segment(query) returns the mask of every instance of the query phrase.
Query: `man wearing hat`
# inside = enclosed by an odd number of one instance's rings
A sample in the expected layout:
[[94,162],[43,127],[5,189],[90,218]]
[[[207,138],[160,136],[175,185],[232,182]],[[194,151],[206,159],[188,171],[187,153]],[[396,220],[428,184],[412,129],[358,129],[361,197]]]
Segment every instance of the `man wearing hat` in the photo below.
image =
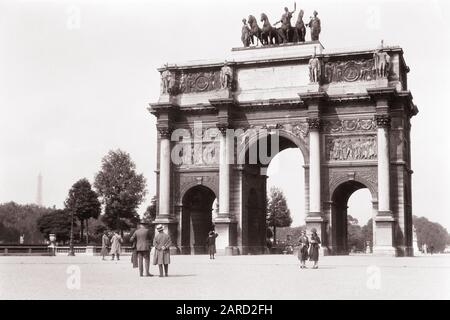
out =
[[216,239],[218,236],[218,234],[213,230],[211,230],[208,235],[208,237],[206,241],[208,248],[208,252],[210,256],[210,259],[215,259],[216,247]]
[[130,239],[131,243],[136,240],[136,249],[138,261],[139,273],[142,278],[143,274],[143,263],[145,260],[145,276],[150,277],[152,276],[149,271],[150,259],[150,244],[149,244],[151,237],[150,231],[147,229],[145,221],[141,220],[138,226],[138,228],[134,233]]
[[160,273],[159,277],[163,277],[163,265],[166,278],[168,275],[168,264],[170,264],[170,253],[169,249],[171,244],[171,240],[169,235],[163,232],[164,230],[164,226],[160,224],[155,228],[158,232],[155,237],[153,242],[153,246],[155,247],[153,262],[154,265],[158,265]]

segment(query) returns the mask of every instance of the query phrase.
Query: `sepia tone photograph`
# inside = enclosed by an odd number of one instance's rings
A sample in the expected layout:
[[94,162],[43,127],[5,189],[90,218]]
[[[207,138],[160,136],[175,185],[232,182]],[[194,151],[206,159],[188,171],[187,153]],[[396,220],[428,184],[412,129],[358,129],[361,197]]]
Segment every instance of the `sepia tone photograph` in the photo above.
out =
[[[450,4],[443,0],[294,1],[242,0],[154,0],[0,0],[0,300],[133,300],[180,301],[169,315],[273,315],[272,300],[450,300],[450,138],[447,130],[450,59]],[[219,307],[183,305],[182,301],[229,301]],[[262,304],[242,304],[244,300],[265,300]]]

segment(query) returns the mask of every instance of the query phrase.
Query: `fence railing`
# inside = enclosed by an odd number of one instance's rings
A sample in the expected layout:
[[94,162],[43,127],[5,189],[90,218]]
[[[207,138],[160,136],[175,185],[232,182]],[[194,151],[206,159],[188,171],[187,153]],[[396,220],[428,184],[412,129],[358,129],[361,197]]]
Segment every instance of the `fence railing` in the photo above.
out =
[[[57,246],[53,247],[45,245],[0,245],[0,256],[11,256],[18,255],[16,256],[31,255],[51,256],[56,255],[68,255],[70,248],[69,246]],[[92,256],[101,255],[101,246],[74,246],[74,251],[75,255]],[[131,255],[133,249],[129,246],[121,246],[121,255]],[[109,248],[108,253],[109,255]]]

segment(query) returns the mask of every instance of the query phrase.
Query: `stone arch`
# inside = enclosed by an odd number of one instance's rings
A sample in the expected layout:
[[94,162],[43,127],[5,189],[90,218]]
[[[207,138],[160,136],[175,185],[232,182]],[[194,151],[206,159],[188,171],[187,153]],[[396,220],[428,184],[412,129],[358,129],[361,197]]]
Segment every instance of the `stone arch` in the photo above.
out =
[[218,183],[216,183],[216,179],[211,178],[199,177],[193,177],[193,178],[181,185],[180,191],[176,202],[178,205],[182,205],[183,199],[186,193],[191,189],[196,186],[202,186],[206,187],[212,191],[218,200],[219,189],[218,191]]
[[[305,165],[309,163],[309,147],[306,141],[295,135],[291,132],[284,129],[276,129],[280,137],[287,139],[301,151],[304,161]],[[241,164],[245,162],[244,160],[247,153],[251,145],[258,142],[258,140],[262,138],[256,135],[252,135],[245,140],[245,144],[243,148],[238,148],[237,159],[237,164]]]
[[343,184],[350,181],[355,181],[365,186],[370,191],[372,198],[372,202],[376,202],[378,198],[377,193],[377,185],[373,182],[369,181],[369,180],[359,176],[357,174],[353,176],[353,174],[350,178],[348,175],[343,175],[341,176],[330,180],[329,196],[329,200],[331,201],[336,190]]

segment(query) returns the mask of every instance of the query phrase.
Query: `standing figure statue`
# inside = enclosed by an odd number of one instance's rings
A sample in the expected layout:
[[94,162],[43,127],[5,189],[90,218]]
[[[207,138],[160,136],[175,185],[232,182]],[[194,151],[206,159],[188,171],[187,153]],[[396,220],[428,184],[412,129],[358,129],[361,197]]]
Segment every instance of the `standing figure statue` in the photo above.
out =
[[258,25],[257,22],[256,18],[252,15],[249,15],[248,20],[248,24],[250,28],[250,39],[252,44],[255,44],[254,38],[255,36],[257,40],[256,43],[257,46],[259,40],[261,43],[261,30]]
[[220,75],[221,89],[231,89],[232,87],[233,76],[233,72],[231,68],[225,60],[224,66],[221,68]]
[[318,13],[319,12],[315,11],[313,13],[313,17],[310,17],[310,21],[308,24],[311,30],[311,41],[318,41],[319,39],[319,35],[321,31],[321,23],[319,18],[317,17]]
[[161,72],[161,80],[162,86],[161,90],[162,94],[169,94],[173,92],[173,89],[175,85],[175,78],[173,74],[168,69],[166,64],[166,68],[165,70]]
[[241,34],[241,40],[245,48],[250,46],[250,29],[247,24],[247,20],[245,19],[246,18],[242,19],[243,24]]
[[262,12],[261,17],[261,22],[263,22],[263,25],[261,33],[261,40],[263,45],[278,43],[278,37],[277,32],[274,27],[273,28],[266,14]]
[[306,28],[304,23],[303,20],[304,11],[302,10],[300,10],[298,16],[296,24],[294,29],[296,37],[296,41],[299,42],[305,42]]
[[310,60],[309,59],[309,64],[310,82],[313,83],[318,83],[320,79],[321,71],[321,65],[320,60],[316,57],[316,53],[314,52]]
[[282,39],[283,43],[291,42],[290,41],[290,32],[292,28],[291,25],[291,21],[292,15],[296,10],[296,4],[294,1],[294,9],[291,13],[287,7],[284,8],[285,12],[282,16],[280,20],[275,23],[274,26],[281,22],[281,26],[280,35]]
[[390,56],[380,48],[379,48],[374,52],[373,56],[374,60],[374,66],[376,78],[384,78],[388,76],[389,69],[390,65]]

